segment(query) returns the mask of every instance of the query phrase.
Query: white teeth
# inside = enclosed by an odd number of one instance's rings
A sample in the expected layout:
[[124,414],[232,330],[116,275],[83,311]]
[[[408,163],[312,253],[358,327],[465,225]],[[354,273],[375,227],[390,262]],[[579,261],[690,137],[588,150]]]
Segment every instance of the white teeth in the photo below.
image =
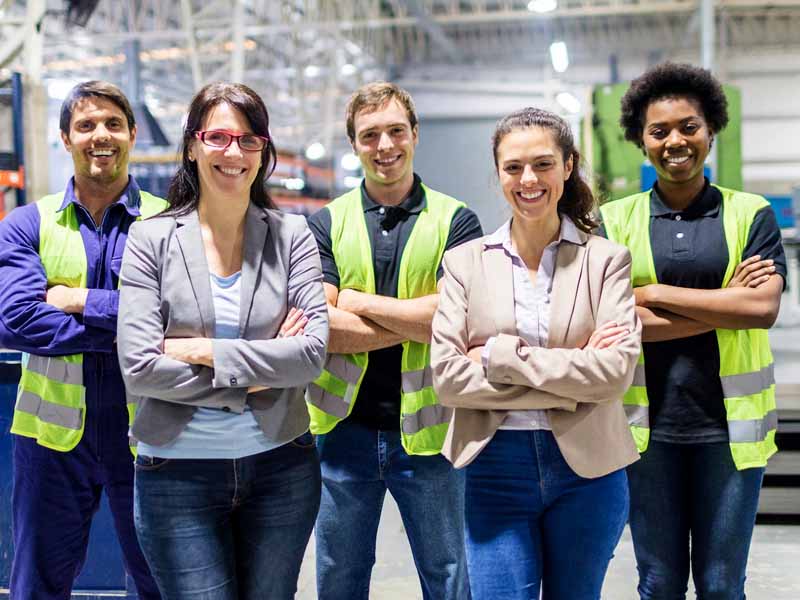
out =
[[679,157],[669,157],[666,159],[669,164],[678,165],[682,164],[688,161],[690,157],[688,156],[681,156]]
[[381,159],[375,159],[375,163],[376,162],[380,165],[384,166],[389,165],[393,163],[401,157],[397,156],[394,156],[396,157]]
[[519,195],[523,198],[527,200],[533,200],[539,198],[545,194],[545,190],[540,190],[533,192],[519,192]]
[[109,149],[110,150],[93,150],[89,153],[93,156],[111,156],[113,153],[113,151]]
[[237,175],[241,174],[244,170],[245,169],[239,168],[231,168],[219,167],[220,171],[227,175]]

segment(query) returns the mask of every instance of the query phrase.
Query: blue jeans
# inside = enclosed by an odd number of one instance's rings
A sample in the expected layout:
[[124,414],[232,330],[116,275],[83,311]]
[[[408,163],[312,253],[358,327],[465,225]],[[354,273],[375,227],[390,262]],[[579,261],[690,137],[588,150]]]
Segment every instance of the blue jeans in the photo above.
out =
[[755,468],[736,471],[728,443],[678,444],[651,441],[641,460],[628,467],[631,501],[630,523],[639,576],[638,590],[642,600],[683,600],[686,595],[690,564],[698,600],[743,600],[746,566],[764,468]]
[[139,456],[136,461],[134,518],[141,546],[164,600],[289,600],[294,598],[300,566],[319,506],[320,476],[318,460],[311,435],[307,433],[284,446],[241,459],[164,459]]
[[539,600],[541,589],[543,600],[598,600],[607,569],[626,522],[628,510],[628,491],[624,468],[597,479],[586,479],[575,474],[565,461],[551,432],[543,430],[529,431],[499,430],[477,458],[466,467],[466,540],[470,586],[474,600]]
[[322,473],[322,500],[316,526],[318,600],[368,600],[370,578],[375,559],[376,536],[385,494],[387,488],[397,502],[408,537],[421,584],[424,600],[469,600],[463,532],[463,473],[456,471],[443,456],[409,456],[401,446],[399,432],[373,430],[345,419],[326,435],[317,437]]

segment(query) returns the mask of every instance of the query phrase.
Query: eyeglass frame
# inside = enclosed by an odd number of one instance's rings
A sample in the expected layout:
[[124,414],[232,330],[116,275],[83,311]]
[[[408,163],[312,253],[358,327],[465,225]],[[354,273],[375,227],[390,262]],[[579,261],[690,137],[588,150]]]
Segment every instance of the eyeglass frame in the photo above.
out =
[[[244,152],[261,152],[269,145],[270,138],[253,133],[236,133],[230,130],[222,129],[215,129],[213,130],[197,130],[193,132],[193,136],[201,141],[204,145],[217,149],[226,150],[235,140],[240,150]],[[264,146],[257,150],[244,149],[241,145],[240,139],[246,136],[251,136],[260,139],[264,141]],[[221,133],[226,134],[230,138],[227,144],[223,146],[215,145],[208,143],[204,138],[207,133]]]

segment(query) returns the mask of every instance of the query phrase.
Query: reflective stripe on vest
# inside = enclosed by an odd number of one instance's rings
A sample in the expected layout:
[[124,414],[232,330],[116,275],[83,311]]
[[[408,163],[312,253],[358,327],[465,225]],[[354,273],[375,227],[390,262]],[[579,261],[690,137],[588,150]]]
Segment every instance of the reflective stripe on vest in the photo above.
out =
[[[403,344],[401,367],[401,440],[406,453],[424,455],[439,454],[452,411],[439,405],[432,387],[429,345],[406,340]],[[397,297],[401,299],[414,298],[436,293],[436,275],[446,244],[454,214],[464,204],[423,186],[427,204],[419,214],[400,260]],[[375,294],[375,285],[371,246],[364,216],[360,186],[330,203],[327,208],[331,215],[331,243],[340,278],[339,289],[352,289]],[[329,354],[323,373],[308,388],[306,397],[311,418],[311,431],[316,434],[327,433],[352,411],[368,362],[368,352],[348,355]]]
[[[24,353],[11,433],[36,439],[38,444],[59,451],[70,451],[81,441],[85,423],[85,388],[83,378],[83,354],[54,357],[47,357]],[[37,202],[40,219],[39,254],[47,279],[48,287],[59,284],[71,287],[87,287],[87,259],[74,204],[70,203],[62,210],[63,197],[62,193],[48,196]],[[166,206],[166,202],[146,192],[140,192],[140,218],[146,218],[162,211]],[[127,406],[129,425],[133,423],[136,407],[135,399],[129,398]]]
[[[767,331],[762,329],[740,330],[717,329],[716,333],[720,357],[720,376],[726,412],[727,427],[732,456],[737,469],[765,466],[768,458],[777,451],[774,440],[777,427],[774,387],[774,367]],[[605,204],[601,209],[604,225],[609,239],[628,246],[632,256],[632,282],[635,287],[657,282],[649,236],[650,224],[650,192],[645,192]],[[769,204],[763,197],[714,186],[722,193],[723,226],[729,258],[723,281],[723,287],[727,285],[745,250],[750,228],[757,212]],[[643,356],[641,356],[633,384],[623,398],[631,429],[640,452],[646,451],[649,438],[649,420]]]

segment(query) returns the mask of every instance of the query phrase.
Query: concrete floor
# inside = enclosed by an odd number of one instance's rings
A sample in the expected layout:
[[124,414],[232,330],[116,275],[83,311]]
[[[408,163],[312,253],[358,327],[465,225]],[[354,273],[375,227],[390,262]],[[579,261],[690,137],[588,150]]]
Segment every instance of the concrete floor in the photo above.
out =
[[[748,600],[800,600],[800,526],[758,525],[755,531],[748,568],[746,590]],[[374,600],[418,600],[422,598],[420,587],[399,513],[393,500],[388,495],[378,535],[377,559],[373,574],[370,598]],[[636,591],[637,577],[630,534],[626,528],[608,572],[602,596],[603,600],[639,600]],[[299,579],[297,600],[316,600],[314,576],[314,543],[313,536],[308,548]],[[690,587],[689,598],[695,598]]]

